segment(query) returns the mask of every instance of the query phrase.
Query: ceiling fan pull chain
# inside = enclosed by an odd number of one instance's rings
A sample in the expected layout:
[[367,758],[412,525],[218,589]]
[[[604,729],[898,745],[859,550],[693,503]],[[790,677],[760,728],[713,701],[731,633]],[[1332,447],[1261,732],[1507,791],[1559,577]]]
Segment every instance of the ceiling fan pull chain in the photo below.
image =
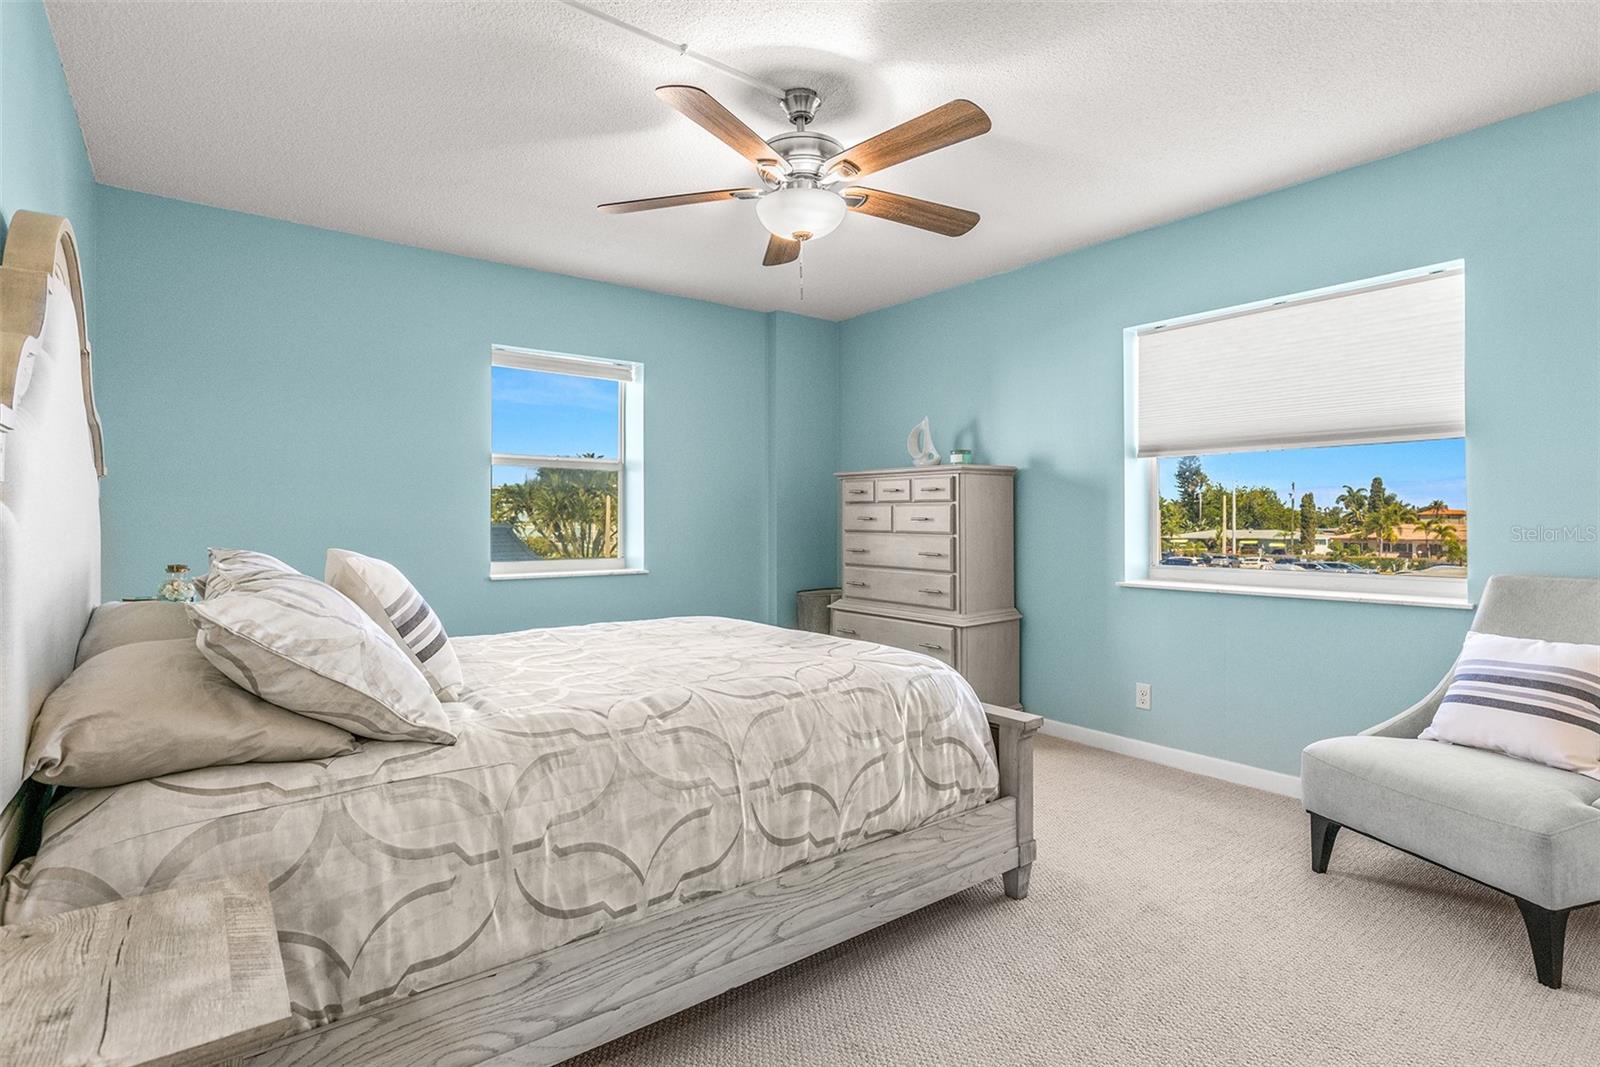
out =
[[799,298],[803,303],[804,297],[804,251],[805,243],[800,241],[800,247],[797,255],[797,259],[799,270]]

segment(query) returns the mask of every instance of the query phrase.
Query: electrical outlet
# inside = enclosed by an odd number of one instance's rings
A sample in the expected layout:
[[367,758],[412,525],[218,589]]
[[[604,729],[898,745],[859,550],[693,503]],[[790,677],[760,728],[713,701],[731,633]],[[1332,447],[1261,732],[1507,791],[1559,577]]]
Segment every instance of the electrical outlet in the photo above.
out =
[[1150,683],[1138,682],[1136,686],[1135,707],[1140,710],[1150,710],[1152,706],[1152,691]]

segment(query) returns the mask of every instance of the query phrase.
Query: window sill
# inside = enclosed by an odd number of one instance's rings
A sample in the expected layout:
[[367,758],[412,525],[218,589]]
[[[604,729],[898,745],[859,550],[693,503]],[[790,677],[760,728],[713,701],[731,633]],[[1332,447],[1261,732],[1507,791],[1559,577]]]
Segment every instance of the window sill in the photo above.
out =
[[510,581],[540,579],[632,575],[649,574],[646,568],[610,568],[608,569],[576,570],[561,570],[515,574],[490,574],[489,581]]
[[1169,590],[1278,598],[1301,599],[1438,608],[1461,610],[1471,610],[1474,606],[1469,600],[1450,597],[1429,597],[1410,594],[1387,594],[1325,589],[1289,588],[1182,581],[1168,581],[1148,579],[1131,579],[1117,582],[1118,587]]

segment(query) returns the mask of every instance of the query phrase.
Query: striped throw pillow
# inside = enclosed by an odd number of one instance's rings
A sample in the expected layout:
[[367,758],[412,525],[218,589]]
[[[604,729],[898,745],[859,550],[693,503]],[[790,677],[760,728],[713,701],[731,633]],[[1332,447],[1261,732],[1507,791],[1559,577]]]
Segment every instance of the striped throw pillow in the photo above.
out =
[[427,678],[397,643],[357,605],[329,585],[288,568],[258,567],[227,550],[213,550],[207,596],[184,609],[197,628],[195,644],[207,660],[236,684],[271,703],[333,725],[354,735],[382,740],[414,740],[451,745],[457,737]]
[[399,570],[387,562],[347,550],[330,549],[326,555],[325,581],[352,600],[405,650],[427,678],[438,698],[447,701],[460,700],[463,684],[463,675],[457,655],[440,620],[417,590]]
[[1469,632],[1446,693],[1431,724],[1420,736],[1425,739],[1479,748],[1600,778],[1600,645],[1551,642]]

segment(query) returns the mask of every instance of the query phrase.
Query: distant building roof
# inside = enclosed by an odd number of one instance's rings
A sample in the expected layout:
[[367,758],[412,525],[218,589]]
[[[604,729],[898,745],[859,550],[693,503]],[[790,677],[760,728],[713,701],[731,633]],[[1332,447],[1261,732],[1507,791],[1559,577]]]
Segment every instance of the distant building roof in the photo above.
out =
[[511,524],[491,524],[491,562],[519,562],[536,561],[541,558],[516,535]]
[[[1241,540],[1272,540],[1299,539],[1299,532],[1274,529],[1231,528],[1226,531],[1229,537]],[[1217,530],[1213,528],[1164,535],[1164,540],[1175,541],[1207,541],[1217,539]],[[1332,532],[1328,529],[1319,528],[1316,536],[1325,538]]]
[[1467,513],[1465,509],[1447,508],[1434,508],[1422,509],[1417,512],[1419,517],[1435,517],[1447,519],[1456,519],[1465,520]]
[[[1423,530],[1419,524],[1402,523],[1395,526],[1395,536],[1382,539],[1392,543],[1406,542],[1442,544],[1441,539],[1432,533]],[[1332,540],[1347,542],[1378,542],[1381,538],[1375,533],[1355,531],[1350,533],[1335,535]],[[1462,544],[1466,543],[1466,535],[1464,531],[1457,534],[1456,542]]]

